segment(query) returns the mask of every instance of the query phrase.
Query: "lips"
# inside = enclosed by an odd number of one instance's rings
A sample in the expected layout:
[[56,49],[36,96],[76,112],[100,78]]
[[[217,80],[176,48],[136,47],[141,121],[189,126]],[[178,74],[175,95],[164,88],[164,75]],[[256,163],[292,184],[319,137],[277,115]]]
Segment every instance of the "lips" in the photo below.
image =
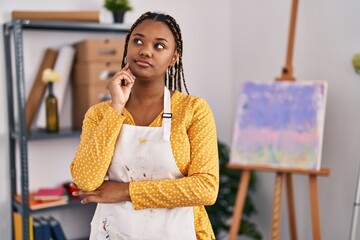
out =
[[136,64],[142,67],[150,67],[151,65],[151,63],[146,60],[142,59],[139,59],[135,61]]

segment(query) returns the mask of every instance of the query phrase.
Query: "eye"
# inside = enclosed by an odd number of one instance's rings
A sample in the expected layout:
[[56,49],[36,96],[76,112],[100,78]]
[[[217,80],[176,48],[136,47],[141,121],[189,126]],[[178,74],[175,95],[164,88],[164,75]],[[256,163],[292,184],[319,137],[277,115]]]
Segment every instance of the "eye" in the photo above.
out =
[[162,44],[160,43],[156,43],[158,44],[155,44],[155,48],[158,49],[162,50],[163,49],[166,47]]
[[138,44],[142,44],[142,40],[137,38],[136,37],[133,41],[133,43]]

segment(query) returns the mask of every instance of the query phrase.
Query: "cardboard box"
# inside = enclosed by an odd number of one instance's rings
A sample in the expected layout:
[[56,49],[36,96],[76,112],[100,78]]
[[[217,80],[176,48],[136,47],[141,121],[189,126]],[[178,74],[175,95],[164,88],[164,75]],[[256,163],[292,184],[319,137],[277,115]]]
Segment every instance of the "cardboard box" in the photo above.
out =
[[102,85],[107,84],[107,81],[111,79],[114,74],[121,69],[121,62],[91,62],[87,63],[77,63],[74,67],[73,75],[72,80],[74,86],[87,86],[92,85],[90,86]]
[[76,54],[76,63],[85,62],[122,62],[125,40],[126,39],[118,38],[116,39],[88,39],[75,44]]
[[108,90],[106,85],[98,85],[96,86],[87,86],[73,87],[73,92],[72,90],[73,95],[72,116],[72,121],[73,129],[77,130],[81,129],[85,114],[90,107],[103,101],[110,100],[110,94]]

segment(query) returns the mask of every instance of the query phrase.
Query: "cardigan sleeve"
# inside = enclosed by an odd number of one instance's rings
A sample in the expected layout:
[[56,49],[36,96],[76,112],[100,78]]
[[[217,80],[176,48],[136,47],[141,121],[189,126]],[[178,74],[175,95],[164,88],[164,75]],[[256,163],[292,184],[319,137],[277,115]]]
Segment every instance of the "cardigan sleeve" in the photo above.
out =
[[168,208],[190,206],[196,206],[211,205],[215,203],[217,197],[219,184],[219,171],[216,127],[212,111],[204,99],[198,99],[193,106],[193,113],[190,125],[187,130],[187,135],[190,145],[190,165],[186,176],[178,179],[169,179],[154,181],[150,181],[130,182],[129,188],[130,192],[130,197],[135,209],[154,208]]
[[94,106],[89,109],[86,114],[83,123],[81,138],[80,143],[75,154],[75,156],[70,166],[71,175],[76,185],[81,189],[85,191],[92,191],[99,187],[103,182],[112,158],[116,141],[125,117],[119,113],[109,105],[109,102],[105,102]]

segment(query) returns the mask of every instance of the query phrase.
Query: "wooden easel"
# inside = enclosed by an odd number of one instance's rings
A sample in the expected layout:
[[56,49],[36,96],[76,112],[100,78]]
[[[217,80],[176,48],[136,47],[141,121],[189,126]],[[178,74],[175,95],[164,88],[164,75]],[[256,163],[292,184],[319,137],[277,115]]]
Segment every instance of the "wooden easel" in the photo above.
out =
[[273,202],[271,233],[271,239],[275,240],[280,239],[281,208],[282,204],[282,195],[284,178],[286,179],[287,201],[289,218],[290,238],[292,240],[297,240],[296,220],[295,213],[295,208],[293,188],[292,174],[300,174],[309,175],[309,186],[310,196],[311,214],[313,237],[314,240],[321,240],[321,233],[319,212],[318,195],[317,176],[327,176],[331,172],[326,168],[322,168],[319,170],[309,170],[290,168],[276,168],[264,166],[249,166],[237,164],[229,164],[228,167],[234,169],[241,169],[242,173],[239,184],[236,200],[232,217],[231,226],[229,236],[229,240],[236,240],[240,226],[243,209],[245,202],[251,171],[267,171],[276,173],[275,180],[275,186]]
[[[318,194],[317,176],[325,176],[329,175],[330,171],[328,168],[322,168],[319,170],[308,170],[292,168],[281,168],[265,166],[253,166],[237,164],[228,164],[229,168],[242,170],[242,174],[239,181],[239,185],[230,228],[229,237],[230,240],[236,240],[237,238],[248,188],[251,171],[268,171],[276,173],[275,180],[275,185],[273,201],[272,218],[271,231],[270,238],[274,240],[280,239],[281,208],[282,204],[283,181],[286,180],[287,200],[289,218],[290,238],[292,240],[297,240],[297,235],[293,186],[292,174],[301,174],[309,176],[309,184],[312,226],[312,234],[314,240],[321,240],[321,232],[319,211]],[[292,61],[294,45],[295,30],[298,0],[293,0],[292,3],[287,54],[286,63],[282,70],[282,76],[275,79],[278,81],[294,81]]]

